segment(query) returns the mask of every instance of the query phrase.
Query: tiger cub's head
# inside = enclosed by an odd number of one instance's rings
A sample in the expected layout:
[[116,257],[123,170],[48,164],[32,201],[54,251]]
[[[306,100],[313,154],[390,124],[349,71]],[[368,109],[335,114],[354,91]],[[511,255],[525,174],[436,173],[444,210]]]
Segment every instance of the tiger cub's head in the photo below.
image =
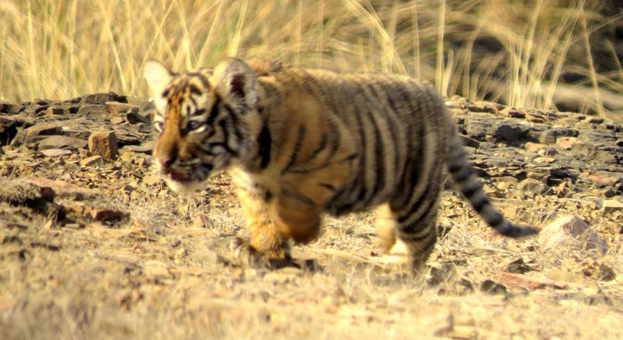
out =
[[158,113],[153,118],[155,139],[153,150],[153,163],[155,170],[167,183],[171,189],[179,193],[187,193],[199,189],[202,181],[209,176],[248,156],[259,132],[260,120],[257,110],[257,97],[255,76],[251,69],[241,60],[230,58],[221,63],[213,70],[204,69],[194,72],[174,73],[160,62],[151,60],[146,62],[143,72]]

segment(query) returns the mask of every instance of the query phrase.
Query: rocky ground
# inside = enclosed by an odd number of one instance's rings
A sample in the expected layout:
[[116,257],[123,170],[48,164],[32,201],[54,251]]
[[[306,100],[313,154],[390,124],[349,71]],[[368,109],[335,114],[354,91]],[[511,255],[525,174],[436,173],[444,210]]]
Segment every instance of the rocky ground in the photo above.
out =
[[544,229],[538,237],[518,241],[501,238],[488,229],[450,187],[445,191],[439,219],[442,237],[428,265],[426,278],[417,282],[407,274],[400,254],[380,255],[374,243],[373,214],[359,214],[340,219],[327,218],[322,238],[309,246],[296,247],[293,254],[300,266],[273,270],[245,267],[229,246],[236,235],[244,235],[243,218],[227,175],[218,175],[207,183],[206,189],[192,197],[178,197],[150,172],[150,120],[154,108],[144,99],[104,93],[63,101],[38,100],[21,104],[0,102],[0,329],[1,339],[86,338],[144,338],[183,339],[206,338],[483,339],[619,339],[623,337],[623,268],[621,238],[623,227],[623,125],[594,116],[510,108],[491,103],[473,103],[459,97],[448,100],[487,192],[510,220]]

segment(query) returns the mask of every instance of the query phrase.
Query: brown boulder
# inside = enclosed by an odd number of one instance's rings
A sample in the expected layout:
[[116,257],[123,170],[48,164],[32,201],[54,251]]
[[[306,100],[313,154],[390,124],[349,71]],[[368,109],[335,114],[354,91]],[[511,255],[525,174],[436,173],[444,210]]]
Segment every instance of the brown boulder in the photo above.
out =
[[118,141],[116,135],[112,132],[98,132],[90,135],[88,143],[89,151],[95,155],[99,155],[106,160],[115,160],[118,155]]

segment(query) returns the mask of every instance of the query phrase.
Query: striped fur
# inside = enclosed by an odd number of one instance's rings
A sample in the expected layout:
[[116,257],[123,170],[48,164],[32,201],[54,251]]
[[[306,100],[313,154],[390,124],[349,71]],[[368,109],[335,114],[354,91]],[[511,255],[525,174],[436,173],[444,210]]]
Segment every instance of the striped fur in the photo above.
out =
[[430,86],[409,78],[382,74],[337,74],[327,71],[302,69],[258,62],[245,63],[237,59],[227,59],[214,69],[180,74],[173,73],[156,61],[146,63],[145,76],[160,114],[155,119],[156,140],[153,152],[156,170],[175,191],[194,190],[210,173],[230,168],[245,215],[250,236],[249,246],[257,253],[273,260],[287,257],[288,239],[304,244],[318,237],[323,213],[336,215],[377,208],[381,243],[388,249],[399,239],[407,245],[415,271],[422,267],[432,250],[436,239],[435,221],[445,165],[460,190],[487,224],[503,235],[517,237],[535,234],[534,229],[517,227],[509,223],[491,205],[472,170],[444,101]]

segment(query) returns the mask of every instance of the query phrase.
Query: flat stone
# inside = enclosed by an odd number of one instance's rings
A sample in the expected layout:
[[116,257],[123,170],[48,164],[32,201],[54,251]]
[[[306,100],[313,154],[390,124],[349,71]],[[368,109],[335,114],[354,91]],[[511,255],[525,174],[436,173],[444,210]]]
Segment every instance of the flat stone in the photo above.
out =
[[86,148],[87,144],[87,141],[81,139],[58,135],[50,136],[45,138],[38,143],[39,150],[54,149],[79,149]]
[[83,188],[71,183],[63,181],[57,180],[52,180],[47,178],[39,177],[29,177],[24,179],[25,182],[31,183],[43,188],[49,188],[55,192],[57,196],[63,197],[66,196],[72,197],[72,198],[77,200],[81,200],[90,196],[94,196],[95,192],[89,189]]
[[494,143],[505,143],[511,145],[518,145],[525,140],[526,133],[530,130],[530,125],[509,121],[504,121],[499,123],[494,126],[491,132],[491,138]]
[[40,151],[42,154],[48,157],[55,157],[71,155],[72,153],[72,151],[64,149],[48,149]]
[[546,119],[542,116],[533,114],[529,114],[526,119],[527,119],[527,121],[535,123],[545,123],[546,121]]
[[508,117],[517,118],[525,118],[526,116],[527,115],[523,112],[517,109],[509,107],[506,108],[500,111],[500,114],[510,116]]
[[60,127],[55,123],[41,123],[27,128],[23,130],[18,132],[13,141],[13,146],[25,145],[39,140],[45,138],[41,136],[55,135],[61,133]]
[[69,111],[68,110],[67,108],[61,107],[55,106],[57,107],[48,107],[44,112],[45,114],[50,115],[62,115]]
[[104,222],[117,222],[129,217],[129,214],[118,210],[93,206],[89,204],[82,202],[74,201],[67,203],[67,209],[69,213],[77,217],[93,221]]
[[491,102],[479,101],[475,103],[469,103],[467,107],[468,110],[474,112],[478,112],[497,113],[499,109],[503,109],[503,106],[499,104]]
[[115,160],[118,155],[118,142],[116,136],[114,132],[98,132],[90,135],[89,137],[88,146],[89,150],[92,154],[99,155],[106,160]]
[[537,195],[541,195],[547,192],[548,188],[544,183],[535,179],[529,178],[522,181],[518,184],[517,189],[522,196],[533,198],[537,196]]
[[127,115],[126,117],[129,123],[134,124],[143,123],[147,124],[151,124],[151,121],[138,113],[138,110],[131,110]]
[[532,290],[549,288],[558,289],[565,289],[569,288],[568,285],[561,283],[545,278],[540,278],[528,276],[529,275],[511,273],[507,272],[501,272],[500,278],[498,282],[507,286],[512,289],[527,289]]
[[112,222],[119,221],[129,216],[124,212],[116,210],[108,209],[92,209],[89,214],[92,220],[96,221],[105,222]]
[[109,93],[101,93],[91,94],[84,96],[81,100],[81,104],[97,104],[104,105],[108,102],[112,102],[117,101],[118,97],[119,97],[116,93],[112,92],[107,92]]
[[98,155],[96,155],[84,159],[80,161],[80,165],[83,167],[87,167],[97,165],[99,165],[103,163],[103,159],[102,156]]
[[528,151],[536,153],[547,148],[548,146],[544,144],[529,142],[527,142],[524,146],[525,150]]
[[110,119],[110,123],[113,125],[118,125],[122,124],[126,122],[125,118],[118,116],[114,117],[111,117]]
[[474,148],[478,148],[480,147],[480,143],[477,141],[473,139],[463,135],[459,135],[459,136],[463,142],[463,145]]
[[556,143],[557,139],[561,137],[576,137],[579,135],[579,131],[577,129],[567,128],[553,128],[542,132],[539,136],[539,142],[545,144],[551,144]]
[[602,210],[606,213],[623,210],[623,202],[621,202],[617,200],[609,199],[610,200],[605,200],[603,201]]
[[146,154],[150,154],[152,153],[153,143],[149,142],[150,143],[144,143],[140,145],[128,145],[123,147],[123,150],[127,150],[133,152]]
[[572,151],[581,155],[589,157],[593,155],[596,151],[596,146],[590,143],[581,142],[577,142],[571,145],[571,151]]
[[81,116],[94,117],[100,116],[105,117],[103,116],[108,116],[108,113],[107,113],[104,105],[95,104],[92,104],[88,105],[82,105],[78,111],[77,114]]
[[556,220],[548,225],[539,232],[539,243],[541,248],[546,251],[561,247],[568,246],[587,251],[595,251],[601,255],[605,255],[608,251],[608,244],[580,218],[574,215],[567,215]]
[[612,186],[619,182],[623,182],[623,174],[603,171],[598,171],[596,172],[586,173],[582,173],[579,177],[584,180],[591,182],[594,185],[599,188],[607,187],[608,186]]
[[126,113],[133,109],[137,109],[138,111],[138,106],[126,103],[116,102],[107,102],[105,105],[105,111],[111,115],[115,116],[119,115],[123,113]]
[[20,113],[24,108],[24,105],[6,102],[2,101],[4,102],[0,102],[0,112],[7,113],[11,115]]

